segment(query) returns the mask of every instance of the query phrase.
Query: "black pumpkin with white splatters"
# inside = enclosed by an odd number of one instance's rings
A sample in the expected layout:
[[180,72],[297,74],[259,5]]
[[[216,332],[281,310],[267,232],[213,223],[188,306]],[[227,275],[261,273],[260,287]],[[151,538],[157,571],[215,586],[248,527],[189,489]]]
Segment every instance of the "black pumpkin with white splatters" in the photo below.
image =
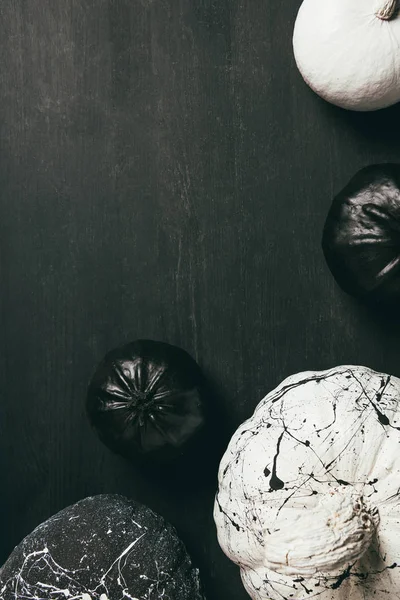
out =
[[205,381],[197,363],[187,352],[180,348],[163,342],[148,340],[139,340],[113,350],[107,354],[98,367],[90,383],[87,396],[86,408],[91,423],[103,443],[115,452],[131,460],[167,461],[178,457],[196,445],[206,423]]
[[260,402],[253,415],[236,431],[220,464],[218,489],[214,510],[219,543],[228,557],[240,566],[243,584],[253,600],[303,600],[316,597],[320,600],[385,600],[399,597],[400,583],[399,528],[400,512],[400,379],[359,366],[342,366],[326,371],[301,373],[288,378]]
[[342,289],[350,294],[369,301],[384,303],[388,305],[399,302],[400,296],[400,165],[396,164],[369,165],[358,172],[334,199],[325,223],[322,240],[322,247],[328,265],[335,279]]
[[0,600],[66,600],[74,598],[81,600],[133,600],[204,600],[200,587],[198,571],[192,565],[188,555],[174,528],[147,507],[117,495],[101,495],[87,498],[63,510],[40,525],[17,546],[0,571]]

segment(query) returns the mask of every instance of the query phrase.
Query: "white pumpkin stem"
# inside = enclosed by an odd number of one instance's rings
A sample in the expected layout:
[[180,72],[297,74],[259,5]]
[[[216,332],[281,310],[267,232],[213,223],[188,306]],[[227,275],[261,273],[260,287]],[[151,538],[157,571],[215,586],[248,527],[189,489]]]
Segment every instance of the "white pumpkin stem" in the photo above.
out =
[[279,526],[267,539],[265,550],[265,565],[273,571],[289,576],[311,577],[318,573],[327,573],[339,577],[365,553],[369,547],[379,522],[378,509],[366,507],[362,499],[336,491],[324,496],[312,513],[308,512],[301,516],[297,509],[287,509],[286,526]]
[[398,7],[398,0],[385,0],[385,2],[381,9],[376,13],[376,15],[379,19],[387,21],[388,20],[392,19],[396,12]]

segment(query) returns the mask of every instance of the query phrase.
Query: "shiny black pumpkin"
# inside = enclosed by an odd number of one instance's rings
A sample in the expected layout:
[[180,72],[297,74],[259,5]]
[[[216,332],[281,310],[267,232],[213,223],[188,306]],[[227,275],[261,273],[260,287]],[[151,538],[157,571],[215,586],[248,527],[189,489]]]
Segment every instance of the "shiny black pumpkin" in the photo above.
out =
[[355,296],[375,302],[390,304],[400,299],[400,165],[394,164],[371,165],[359,171],[334,199],[326,220],[322,242],[323,251],[328,265],[336,281],[344,291]]
[[191,447],[203,429],[205,422],[205,387],[203,375],[195,360],[184,350],[170,344],[148,340],[138,340],[109,352],[98,367],[89,385],[86,407],[90,421],[103,443],[115,452],[133,460],[139,460],[143,458],[167,461],[183,454],[187,447]]

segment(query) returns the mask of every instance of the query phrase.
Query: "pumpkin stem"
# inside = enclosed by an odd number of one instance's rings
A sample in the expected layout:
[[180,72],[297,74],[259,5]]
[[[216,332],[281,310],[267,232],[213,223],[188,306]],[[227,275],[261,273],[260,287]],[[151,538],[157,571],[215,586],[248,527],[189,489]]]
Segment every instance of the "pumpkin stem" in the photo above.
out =
[[400,265],[400,256],[397,256],[391,260],[386,266],[381,269],[376,276],[375,284],[372,289],[376,288],[384,282],[388,277],[390,275],[398,269]]
[[393,17],[397,11],[397,4],[398,0],[385,0],[385,2],[381,9],[376,13],[377,17],[382,20],[387,21],[393,18]]
[[362,498],[331,489],[314,509],[311,518],[307,513],[301,518],[297,508],[287,509],[286,517],[273,534],[268,537],[268,543],[265,548],[265,566],[278,573],[290,576],[312,577],[316,574],[327,573],[338,580],[332,584],[332,588],[339,587],[344,572],[350,572],[351,567],[369,548],[379,523],[379,514],[376,508],[366,506]]

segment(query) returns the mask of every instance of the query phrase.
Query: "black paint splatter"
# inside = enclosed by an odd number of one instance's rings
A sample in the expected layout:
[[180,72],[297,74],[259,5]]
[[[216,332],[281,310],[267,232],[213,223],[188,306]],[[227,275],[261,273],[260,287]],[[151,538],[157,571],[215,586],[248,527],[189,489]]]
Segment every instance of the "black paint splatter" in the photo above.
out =
[[338,589],[345,580],[350,577],[352,565],[350,565],[338,578],[331,586],[332,589]]
[[280,451],[280,447],[285,431],[283,431],[278,439],[276,453],[274,457],[273,464],[272,475],[270,481],[270,490],[276,491],[284,488],[284,482],[276,475],[277,460]]

